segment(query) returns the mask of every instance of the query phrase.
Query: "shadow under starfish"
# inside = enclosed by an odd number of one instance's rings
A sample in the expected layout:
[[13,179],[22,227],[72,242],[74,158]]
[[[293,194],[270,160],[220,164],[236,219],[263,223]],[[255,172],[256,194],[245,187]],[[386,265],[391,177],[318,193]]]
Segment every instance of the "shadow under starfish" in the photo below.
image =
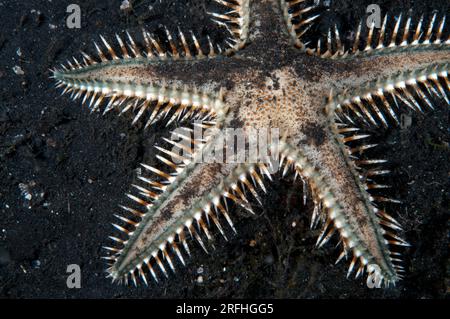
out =
[[[189,255],[188,236],[194,239],[207,251],[204,239],[212,240],[211,227],[212,223],[226,239],[226,232],[220,223],[223,218],[236,232],[228,212],[228,202],[234,202],[252,212],[246,190],[259,202],[258,188],[265,192],[264,179],[271,179],[276,171],[298,175],[311,192],[315,205],[311,225],[325,224],[316,244],[321,247],[337,232],[342,249],[339,259],[352,255],[348,275],[356,268],[358,277],[365,271],[387,285],[395,283],[402,278],[401,254],[397,247],[409,245],[395,233],[401,229],[398,222],[378,206],[377,202],[396,202],[392,199],[377,195],[379,190],[388,186],[375,183],[376,177],[389,171],[379,167],[386,161],[382,159],[360,159],[359,154],[376,145],[362,142],[369,136],[360,132],[360,126],[384,127],[399,124],[398,109],[407,108],[421,112],[426,108],[433,109],[432,98],[442,98],[448,103],[449,40],[444,38],[445,17],[392,19],[385,15],[380,29],[359,23],[355,38],[350,46],[342,42],[337,26],[330,29],[325,39],[320,38],[315,46],[303,41],[313,24],[321,18],[318,7],[308,0],[214,0],[224,11],[210,13],[214,20],[230,34],[224,45],[213,44],[209,38],[199,40],[192,32],[188,37],[181,31],[172,33],[166,29],[165,39],[159,39],[144,30],[141,47],[128,35],[128,43],[116,36],[121,55],[101,36],[105,50],[96,45],[98,59],[83,53],[83,62],[74,61],[52,72],[57,84],[96,112],[107,98],[104,114],[113,109],[135,112],[134,123],[147,116],[146,127],[161,119],[169,123],[196,121],[194,126],[174,131],[178,141],[165,140],[175,148],[169,150],[155,146],[162,154],[156,157],[172,171],[167,172],[142,164],[155,178],[138,176],[143,185],[134,185],[139,194],[127,196],[144,209],[124,207],[127,216],[117,216],[123,223],[115,226],[125,237],[110,237],[119,247],[104,247],[111,253],[105,258],[111,263],[107,271],[111,279],[126,282],[140,278],[147,284],[147,273],[158,281],[157,267],[167,277],[166,266],[175,269],[175,254],[184,265],[183,249]],[[209,162],[202,160],[217,149],[223,149],[222,140],[224,132],[229,128],[241,129],[247,142],[256,130],[278,129],[282,138],[268,147],[276,162]],[[192,134],[197,127],[207,131],[199,138]],[[280,19],[276,18],[275,12],[281,12]]]

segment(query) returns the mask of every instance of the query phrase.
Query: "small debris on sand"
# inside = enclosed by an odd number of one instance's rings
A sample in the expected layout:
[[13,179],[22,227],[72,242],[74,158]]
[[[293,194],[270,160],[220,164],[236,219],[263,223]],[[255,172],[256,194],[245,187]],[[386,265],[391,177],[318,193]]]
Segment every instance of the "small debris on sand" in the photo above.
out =
[[15,74],[19,75],[23,75],[25,74],[23,70],[20,66],[17,65],[12,68]]
[[120,6],[120,10],[127,12],[132,10],[132,7],[129,1],[128,0],[124,0],[124,2],[123,0]]

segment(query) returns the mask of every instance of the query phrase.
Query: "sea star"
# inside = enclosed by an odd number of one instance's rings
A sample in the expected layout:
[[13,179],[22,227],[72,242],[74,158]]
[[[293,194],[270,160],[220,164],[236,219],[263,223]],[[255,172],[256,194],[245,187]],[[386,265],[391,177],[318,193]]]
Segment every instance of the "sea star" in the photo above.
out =
[[[225,12],[210,12],[213,19],[230,34],[224,46],[214,45],[208,37],[202,42],[192,33],[188,37],[180,31],[172,33],[166,29],[165,39],[157,39],[144,30],[142,48],[128,35],[128,44],[117,35],[121,55],[101,36],[106,51],[96,44],[98,60],[82,52],[84,63],[74,62],[52,72],[58,86],[87,103],[92,110],[98,110],[103,99],[110,98],[104,110],[136,111],[133,124],[149,113],[146,127],[161,119],[169,117],[168,123],[202,119],[194,126],[209,130],[202,138],[191,137],[192,128],[175,131],[179,142],[165,140],[175,147],[171,150],[155,146],[167,157],[156,156],[173,171],[168,173],[144,164],[144,168],[157,176],[155,180],[137,176],[145,185],[134,185],[140,195],[127,195],[144,210],[123,206],[128,216],[117,216],[124,224],[114,226],[125,234],[126,238],[109,237],[120,245],[106,248],[111,253],[105,258],[111,262],[107,273],[114,280],[137,283],[138,276],[147,284],[147,273],[158,281],[157,267],[167,276],[166,265],[175,270],[174,255],[184,264],[183,249],[189,255],[187,235],[197,240],[203,249],[207,250],[203,237],[212,240],[210,232],[212,223],[226,239],[226,233],[220,222],[224,218],[235,232],[229,215],[227,202],[235,202],[252,212],[245,190],[249,191],[259,202],[258,187],[266,192],[263,179],[271,179],[276,169],[274,163],[204,162],[204,156],[221,147],[223,133],[227,128],[242,129],[248,142],[255,129],[278,129],[282,139],[270,145],[271,155],[276,158],[283,176],[289,172],[299,175],[310,191],[315,204],[312,226],[323,220],[324,226],[317,243],[320,247],[337,231],[343,251],[338,260],[352,253],[348,275],[357,266],[357,277],[366,271],[387,285],[394,284],[402,278],[401,254],[396,247],[409,245],[395,233],[401,229],[397,221],[375,203],[393,200],[370,193],[386,186],[375,183],[376,176],[388,172],[378,166],[385,161],[380,159],[358,159],[358,155],[375,145],[361,143],[368,135],[360,133],[357,125],[380,127],[398,123],[398,109],[404,107],[421,112],[424,107],[433,108],[431,97],[443,98],[448,103],[449,39],[443,39],[445,17],[393,19],[385,16],[380,30],[360,22],[351,46],[341,40],[337,26],[332,26],[324,40],[320,36],[316,46],[303,41],[319,17],[319,7],[306,0],[214,0]],[[273,16],[274,12],[282,12],[282,24]]]

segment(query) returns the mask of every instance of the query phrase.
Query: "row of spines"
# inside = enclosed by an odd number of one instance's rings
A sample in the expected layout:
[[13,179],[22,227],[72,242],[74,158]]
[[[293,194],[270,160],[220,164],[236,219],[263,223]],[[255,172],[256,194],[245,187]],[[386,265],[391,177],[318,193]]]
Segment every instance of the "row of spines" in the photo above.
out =
[[342,96],[336,106],[336,114],[339,119],[354,123],[360,122],[368,126],[371,125],[389,127],[392,122],[397,125],[400,125],[399,115],[404,105],[413,112],[424,113],[427,109],[432,111],[435,107],[433,102],[435,98],[439,98],[450,104],[449,96],[450,92],[450,84],[446,67],[436,67],[431,69],[422,70],[416,74],[410,74],[372,84],[366,88],[362,88],[351,97]]
[[[445,27],[446,15],[440,16],[434,14],[428,18],[423,15],[417,18],[412,15],[407,16],[401,13],[397,16],[393,14],[385,14],[378,29],[373,21],[369,24],[364,20],[360,20],[353,32],[354,36],[350,40],[336,24],[329,26],[325,35],[319,35],[315,41],[312,35],[318,31],[321,18],[324,14],[324,8],[317,5],[312,1],[306,0],[281,0],[282,7],[287,26],[295,45],[313,55],[317,55],[324,58],[342,58],[348,56],[362,54],[370,54],[378,52],[386,52],[390,50],[397,50],[435,45],[442,46],[450,44],[450,35]],[[309,31],[314,29],[313,33]]]
[[209,13],[215,23],[220,26],[225,28],[228,32],[230,36],[226,39],[225,43],[227,47],[223,54],[228,55],[234,53],[243,48],[248,38],[250,23],[250,0],[212,0],[227,11],[223,12],[211,12]]
[[56,71],[63,73],[80,70],[102,63],[123,61],[131,59],[139,59],[157,62],[169,60],[191,60],[209,58],[213,58],[223,53],[225,47],[217,44],[213,44],[209,36],[206,36],[203,42],[191,30],[186,34],[179,29],[175,32],[169,31],[167,27],[163,27],[163,36],[157,37],[144,29],[142,31],[142,38],[140,43],[127,32],[125,38],[116,33],[115,38],[115,42],[111,41],[100,35],[100,44],[94,41],[95,54],[88,54],[82,50],[80,58],[73,57],[60,66]]
[[216,94],[200,90],[195,87],[191,88],[187,86],[180,88],[163,83],[136,85],[129,83],[118,83],[92,82],[84,80],[57,77],[56,88],[62,88],[62,94],[70,94],[70,98],[74,100],[81,100],[82,105],[87,105],[91,112],[96,112],[103,106],[103,115],[114,109],[118,110],[120,114],[132,111],[135,115],[131,124],[137,123],[139,119],[148,113],[148,118],[145,125],[146,128],[160,120],[170,116],[166,124],[168,125],[175,121],[179,122],[193,119],[197,120],[210,121],[214,119],[218,110],[223,110],[223,90]]

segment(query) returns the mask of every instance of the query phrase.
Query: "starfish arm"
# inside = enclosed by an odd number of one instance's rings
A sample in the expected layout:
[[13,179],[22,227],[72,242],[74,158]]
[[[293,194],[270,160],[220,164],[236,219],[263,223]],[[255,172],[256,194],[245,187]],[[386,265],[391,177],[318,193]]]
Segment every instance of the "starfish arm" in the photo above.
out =
[[213,84],[203,88],[188,79],[176,81],[166,75],[161,75],[160,70],[172,69],[172,74],[183,74],[186,67],[200,70],[220,57],[210,42],[210,48],[208,53],[203,52],[197,39],[192,35],[190,45],[181,31],[178,36],[179,42],[175,43],[174,37],[167,31],[168,48],[164,48],[162,42],[155,39],[144,30],[145,48],[139,49],[132,37],[128,35],[129,43],[125,44],[121,37],[117,36],[118,49],[114,49],[102,36],[101,38],[106,50],[95,44],[98,57],[94,58],[82,52],[84,62],[80,63],[75,57],[73,63],[69,61],[59,69],[52,70],[57,87],[63,88],[63,94],[71,94],[72,99],[81,99],[93,112],[99,110],[104,104],[103,115],[115,108],[121,113],[134,110],[133,124],[147,114],[146,127],[161,119],[171,115],[167,123],[195,118],[210,119],[214,118],[218,112],[222,112],[222,91],[219,85]]
[[[228,201],[235,202],[252,212],[249,202],[244,193],[248,190],[257,196],[255,189],[259,187],[267,168],[256,164],[245,164],[197,163],[194,159],[182,169],[178,169],[176,175],[164,173],[146,165],[145,167],[163,176],[168,180],[161,182],[161,194],[153,195],[153,201],[149,203],[137,197],[131,196],[137,203],[144,206],[144,212],[139,212],[138,221],[129,221],[128,217],[119,216],[126,225],[115,227],[125,233],[126,239],[111,237],[123,247],[109,248],[113,253],[106,257],[112,264],[108,271],[113,280],[127,280],[129,275],[135,282],[135,274],[140,276],[146,282],[145,275],[142,269],[146,267],[157,282],[158,276],[153,268],[158,267],[167,277],[166,266],[175,271],[175,265],[172,259],[175,255],[183,265],[185,261],[182,252],[191,255],[186,236],[196,240],[204,250],[208,253],[208,243],[212,244],[212,224],[227,240],[226,231],[221,222],[225,221],[235,233],[236,231],[228,212]],[[140,191],[140,197],[154,191],[145,187],[138,187]],[[206,155],[207,146],[195,156],[198,161],[198,154]],[[141,179],[151,186],[156,184],[145,178]],[[136,212],[137,210],[125,207],[128,212]]]
[[[349,160],[346,149],[339,135],[330,131],[320,146],[300,145],[296,146],[287,141],[282,141],[280,145],[281,163],[279,168],[286,172],[290,167],[307,182],[312,191],[316,207],[314,211],[312,225],[316,224],[318,220],[324,220],[324,227],[317,241],[317,246],[321,246],[329,240],[331,236],[337,232],[343,245],[342,255],[354,254],[349,270],[348,275],[353,271],[355,265],[359,263],[357,277],[370,265],[378,265],[380,271],[378,275],[388,283],[394,283],[400,278],[398,272],[400,266],[394,264],[388,243],[396,243],[400,245],[407,245],[400,238],[396,241],[384,236],[388,233],[381,226],[387,223],[384,216],[389,216],[376,208],[358,175],[354,163]],[[392,227],[396,227],[396,224],[388,223]]]
[[439,97],[449,103],[449,83],[448,72],[450,68],[450,55],[449,49],[444,47],[438,50],[419,50],[399,52],[395,54],[366,57],[362,59],[351,59],[341,65],[341,69],[350,70],[335,76],[331,76],[336,93],[335,106],[338,115],[351,118],[355,116],[367,125],[388,127],[390,122],[399,123],[398,111],[400,102],[414,111],[423,112],[428,108],[433,110],[432,97]]

